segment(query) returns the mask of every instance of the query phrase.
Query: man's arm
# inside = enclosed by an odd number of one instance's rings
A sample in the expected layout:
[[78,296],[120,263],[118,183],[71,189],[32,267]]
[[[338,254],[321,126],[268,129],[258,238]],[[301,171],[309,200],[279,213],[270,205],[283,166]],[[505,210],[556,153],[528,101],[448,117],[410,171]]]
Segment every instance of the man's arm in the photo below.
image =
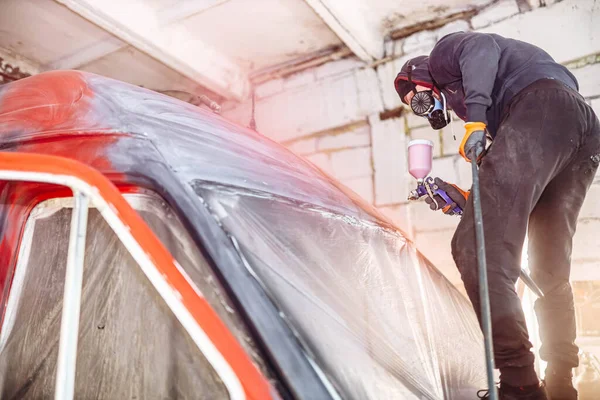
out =
[[500,49],[491,35],[480,33],[461,33],[448,35],[437,43],[430,55],[430,69],[435,80],[439,77],[453,77],[462,80],[463,88],[465,95],[465,105],[467,109],[467,122],[483,122],[487,124],[486,113],[492,102],[491,95],[497,74],[500,57]]

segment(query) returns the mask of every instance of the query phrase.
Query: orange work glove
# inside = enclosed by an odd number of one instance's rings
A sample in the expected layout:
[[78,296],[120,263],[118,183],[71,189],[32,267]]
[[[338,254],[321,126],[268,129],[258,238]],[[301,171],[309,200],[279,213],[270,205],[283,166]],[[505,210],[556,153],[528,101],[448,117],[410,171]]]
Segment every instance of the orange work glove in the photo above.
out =
[[468,162],[471,162],[471,157],[476,157],[479,162],[485,148],[486,142],[486,133],[485,135],[486,124],[482,122],[467,122],[465,125],[465,134],[460,145],[459,150],[460,155]]

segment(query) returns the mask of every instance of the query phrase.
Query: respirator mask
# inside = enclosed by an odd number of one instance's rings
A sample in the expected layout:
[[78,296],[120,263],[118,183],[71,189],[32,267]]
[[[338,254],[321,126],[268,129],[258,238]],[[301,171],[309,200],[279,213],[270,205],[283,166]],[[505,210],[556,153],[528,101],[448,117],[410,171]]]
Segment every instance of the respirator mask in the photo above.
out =
[[446,99],[443,93],[440,93],[441,101],[434,97],[432,89],[425,91],[421,91],[417,92],[415,91],[410,103],[411,108],[415,115],[423,117],[427,119],[434,130],[442,129],[450,123],[450,115],[446,106]]
[[427,119],[434,130],[438,130],[443,128],[451,122],[451,116],[447,109],[447,105],[445,95],[440,92],[441,101],[434,97],[433,90],[420,91],[416,92],[416,85],[412,79],[412,71],[416,67],[413,65],[407,72],[408,81],[413,85],[413,96],[410,102],[410,106],[415,115],[423,117]]

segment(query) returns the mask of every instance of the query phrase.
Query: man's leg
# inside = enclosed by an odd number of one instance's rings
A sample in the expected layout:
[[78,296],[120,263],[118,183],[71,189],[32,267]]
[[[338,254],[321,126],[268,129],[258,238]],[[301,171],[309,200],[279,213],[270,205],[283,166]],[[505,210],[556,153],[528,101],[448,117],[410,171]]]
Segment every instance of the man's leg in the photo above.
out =
[[[578,366],[578,349],[574,342],[576,338],[576,328],[573,295],[569,281],[572,241],[576,228],[578,216],[588,190],[593,181],[598,165],[600,149],[600,129],[595,118],[590,121],[590,126],[597,126],[587,136],[584,146],[574,160],[549,183],[531,214],[529,222],[529,263],[533,279],[543,292],[545,297],[536,301],[535,308],[540,328],[541,342],[540,357],[549,363],[546,375],[550,392],[553,386],[570,386],[572,369]],[[561,399],[576,398],[576,392],[567,388],[561,394]]]
[[[515,285],[520,273],[522,248],[530,214],[546,186],[571,160],[576,153],[578,144],[584,130],[582,122],[578,120],[582,110],[574,95],[557,89],[542,89],[528,93],[514,102],[479,170],[488,273],[495,362],[501,373],[501,382],[511,386],[522,386],[535,385],[538,381],[533,365],[534,359],[520,300],[515,290]],[[467,205],[452,242],[453,255],[468,294],[478,316],[480,312],[478,278],[472,202],[472,197]]]
[[[518,163],[506,163],[502,156],[512,137],[500,136],[500,132],[491,150],[486,156],[480,168],[481,197],[488,273],[488,281],[492,322],[495,364],[501,371],[501,380],[513,386],[525,386],[537,384],[538,379],[533,367],[534,359],[520,300],[515,289],[515,284],[519,276],[521,255],[534,185],[528,185],[526,189],[518,175],[521,170]],[[452,241],[452,253],[468,295],[481,322],[475,236],[474,229],[474,213],[471,195]]]

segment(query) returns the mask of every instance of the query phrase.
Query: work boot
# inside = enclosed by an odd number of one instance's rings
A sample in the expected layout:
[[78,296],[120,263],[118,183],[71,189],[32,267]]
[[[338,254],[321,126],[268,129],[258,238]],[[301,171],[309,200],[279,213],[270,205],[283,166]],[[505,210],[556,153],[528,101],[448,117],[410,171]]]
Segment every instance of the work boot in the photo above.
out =
[[568,368],[553,368],[550,364],[545,372],[545,378],[544,380],[549,400],[578,400],[578,391],[573,387],[572,369]]
[[[523,387],[514,387],[501,383],[498,392],[499,400],[549,400],[543,383],[538,385]],[[490,399],[489,390],[479,391],[477,394],[479,398],[485,400]]]

